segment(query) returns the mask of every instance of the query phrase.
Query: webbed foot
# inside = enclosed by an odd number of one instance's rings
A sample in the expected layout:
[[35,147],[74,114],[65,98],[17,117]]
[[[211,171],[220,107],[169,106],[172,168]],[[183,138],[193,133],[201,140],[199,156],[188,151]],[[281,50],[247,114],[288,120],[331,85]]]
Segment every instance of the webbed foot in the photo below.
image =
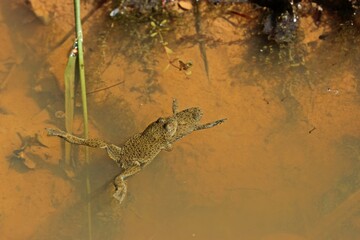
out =
[[113,197],[119,201],[119,204],[121,204],[125,197],[127,193],[127,186],[126,182],[121,175],[117,177],[116,177],[114,181],[115,190],[115,194],[114,192]]
[[65,136],[67,133],[61,130],[49,128],[46,128],[47,132],[47,135],[50,136]]
[[217,120],[213,122],[208,123],[201,125],[197,126],[194,130],[195,131],[205,129],[211,128],[223,123],[223,122],[228,119],[226,118],[218,120]]

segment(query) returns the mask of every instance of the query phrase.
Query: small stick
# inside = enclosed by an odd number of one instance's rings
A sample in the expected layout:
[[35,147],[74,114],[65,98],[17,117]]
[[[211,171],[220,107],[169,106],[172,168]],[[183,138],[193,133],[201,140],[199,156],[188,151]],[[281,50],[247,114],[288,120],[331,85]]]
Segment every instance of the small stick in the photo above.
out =
[[315,129],[316,131],[316,127],[313,127],[310,131],[309,129],[309,134],[311,134]]
[[117,83],[104,88],[93,90],[95,91],[87,92],[87,95],[95,93],[101,91],[106,90],[121,84],[125,82],[124,80],[122,81]]
[[17,63],[13,63],[13,64],[10,69],[5,78],[1,83],[0,86],[0,90],[4,90],[6,88],[8,83],[11,76],[15,70],[18,64]]

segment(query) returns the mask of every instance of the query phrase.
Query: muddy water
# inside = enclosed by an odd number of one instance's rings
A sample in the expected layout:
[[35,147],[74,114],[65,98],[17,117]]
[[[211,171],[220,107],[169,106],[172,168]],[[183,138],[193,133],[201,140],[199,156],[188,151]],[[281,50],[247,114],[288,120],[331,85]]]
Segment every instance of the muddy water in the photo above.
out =
[[[171,98],[177,98],[181,109],[198,105],[204,112],[203,122],[207,122],[226,117],[227,121],[218,127],[194,133],[174,144],[173,151],[160,153],[156,160],[143,171],[129,179],[129,193],[121,207],[112,198],[111,180],[119,171],[101,150],[91,149],[92,161],[88,169],[81,160],[75,177],[69,178],[62,170],[62,143],[57,139],[45,137],[44,127],[63,127],[63,120],[53,115],[63,109],[62,95],[53,79],[49,78],[47,84],[37,82],[39,71],[45,66],[42,61],[34,62],[31,55],[48,51],[47,45],[29,49],[21,37],[30,36],[27,29],[40,32],[47,30],[21,7],[4,4],[3,8],[11,12],[22,11],[30,20],[14,20],[3,11],[0,30],[3,49],[1,53],[1,77],[8,81],[0,96],[1,132],[1,167],[0,230],[3,239],[88,239],[88,202],[85,196],[85,174],[89,170],[93,192],[91,199],[92,239],[324,239],[358,239],[360,235],[359,203],[360,199],[360,147],[359,70],[358,66],[359,40],[357,30],[350,26],[334,30],[324,41],[316,40],[303,59],[295,64],[289,60],[289,54],[285,54],[285,60],[276,53],[265,53],[260,38],[247,38],[244,33],[219,17],[204,26],[220,43],[207,42],[206,51],[209,71],[207,75],[198,41],[181,41],[179,36],[169,34],[168,41],[176,56],[185,61],[192,60],[193,66],[189,76],[172,67],[163,72],[168,62],[161,47],[151,55],[153,66],[147,62],[144,70],[144,59],[129,59],[120,44],[128,47],[128,39],[117,38],[119,54],[111,56],[111,64],[94,66],[99,58],[87,57],[89,69],[103,68],[100,75],[89,72],[90,77],[106,79],[105,85],[125,81],[121,85],[96,95],[90,95],[92,127],[90,135],[101,137],[118,144],[145,128],[147,124],[161,116],[171,115]],[[17,162],[9,156],[22,145],[17,132],[24,136],[33,136],[37,133],[48,148],[34,146],[25,152],[25,165]],[[319,30],[307,35],[303,43],[310,42],[323,32]],[[108,46],[112,44],[117,32],[116,28],[108,37]],[[52,68],[61,67],[63,63],[52,63]],[[191,27],[185,34],[192,34],[196,31]],[[20,37],[11,28],[23,33]],[[81,129],[81,123],[77,122],[77,129]]]

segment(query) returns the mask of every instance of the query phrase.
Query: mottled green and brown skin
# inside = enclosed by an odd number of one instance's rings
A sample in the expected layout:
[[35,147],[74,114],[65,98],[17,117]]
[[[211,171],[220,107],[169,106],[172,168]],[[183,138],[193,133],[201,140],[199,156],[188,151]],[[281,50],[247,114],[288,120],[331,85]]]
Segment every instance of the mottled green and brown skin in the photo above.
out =
[[154,159],[160,151],[165,150],[170,151],[172,146],[171,144],[194,131],[213,127],[225,121],[225,119],[218,120],[213,122],[202,125],[199,122],[203,114],[200,108],[192,108],[186,109],[180,112],[177,111],[177,101],[173,100],[173,115],[169,117],[161,118],[151,124],[141,133],[135,135],[129,139],[120,147],[99,139],[85,139],[77,137],[64,131],[52,129],[47,129],[49,136],[58,136],[73,144],[85,145],[90,147],[106,149],[109,157],[115,161],[123,171],[115,178],[114,183],[116,191],[113,196],[121,203],[126,195],[127,189],[126,178],[137,173]]
[[176,120],[177,122],[177,130],[175,134],[171,137],[170,142],[171,143],[175,142],[176,141],[193,132],[199,130],[211,128],[224,122],[227,119],[222,119],[212,122],[204,124],[200,124],[200,121],[203,115],[203,113],[201,109],[197,107],[189,108],[182,111],[178,112],[178,104],[176,99],[174,99],[173,102],[172,106],[173,116]]

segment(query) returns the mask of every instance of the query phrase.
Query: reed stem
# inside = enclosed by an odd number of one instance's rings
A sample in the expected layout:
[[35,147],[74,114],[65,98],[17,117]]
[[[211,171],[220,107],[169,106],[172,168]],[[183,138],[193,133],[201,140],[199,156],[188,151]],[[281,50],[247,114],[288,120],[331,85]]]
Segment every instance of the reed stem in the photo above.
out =
[[[83,110],[84,130],[84,138],[88,139],[88,115],[87,104],[86,89],[85,74],[85,70],[83,54],[83,35],[81,23],[80,8],[80,0],[74,0],[75,16],[75,23],[76,35],[78,47],[78,59],[79,75],[81,88],[82,106]],[[92,220],[91,215],[92,217],[90,197],[91,189],[89,171],[89,150],[86,146],[85,151],[85,157],[87,166],[86,179],[87,199],[88,233],[89,240],[92,240]]]

